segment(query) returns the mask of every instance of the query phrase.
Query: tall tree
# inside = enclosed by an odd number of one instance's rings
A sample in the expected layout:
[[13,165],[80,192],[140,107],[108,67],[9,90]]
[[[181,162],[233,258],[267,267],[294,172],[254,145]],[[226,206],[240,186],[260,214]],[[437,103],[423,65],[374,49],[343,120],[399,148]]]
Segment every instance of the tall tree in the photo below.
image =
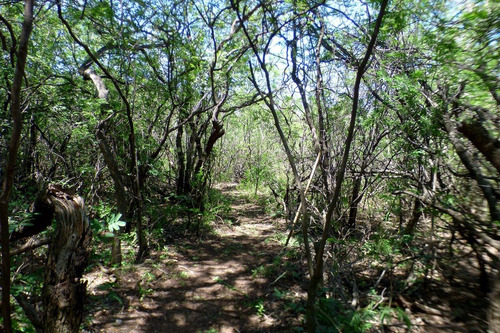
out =
[[[0,195],[0,237],[2,249],[2,311],[4,323],[4,328],[7,333],[12,332],[11,312],[10,303],[10,258],[9,235],[9,200],[14,181],[16,163],[23,124],[22,113],[22,103],[21,99],[22,95],[22,85],[28,51],[29,40],[33,25],[33,12],[34,2],[30,0],[26,0],[24,8],[24,20],[22,26],[22,30],[17,50],[11,54],[11,61],[16,63],[14,77],[12,82],[10,100],[10,109],[13,122],[7,161],[3,177],[2,193]],[[15,40],[10,41],[14,47]]]

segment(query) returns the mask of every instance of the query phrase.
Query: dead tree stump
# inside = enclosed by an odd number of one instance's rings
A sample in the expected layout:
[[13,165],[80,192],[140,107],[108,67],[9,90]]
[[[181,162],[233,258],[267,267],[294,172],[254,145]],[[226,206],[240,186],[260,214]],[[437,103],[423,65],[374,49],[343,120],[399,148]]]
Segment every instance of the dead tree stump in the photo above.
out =
[[90,249],[91,233],[90,226],[82,198],[56,185],[51,185],[47,192],[47,200],[55,207],[56,229],[49,250],[44,280],[44,285],[42,297],[43,301],[43,320],[45,333],[62,333],[79,332],[79,327],[83,319],[84,303],[86,292],[86,283],[80,280],[87,265]]
[[497,272],[493,286],[493,291],[489,294],[490,302],[488,316],[489,332],[494,333],[500,333],[500,274]]

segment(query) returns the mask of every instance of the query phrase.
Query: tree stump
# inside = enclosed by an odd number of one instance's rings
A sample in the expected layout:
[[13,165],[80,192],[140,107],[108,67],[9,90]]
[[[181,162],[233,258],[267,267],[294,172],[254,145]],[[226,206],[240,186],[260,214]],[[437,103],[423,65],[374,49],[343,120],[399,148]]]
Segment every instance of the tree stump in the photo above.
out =
[[493,289],[489,296],[490,300],[490,304],[488,313],[488,317],[489,331],[492,333],[500,333],[500,274],[497,272],[493,285]]
[[47,192],[47,200],[55,207],[56,228],[49,251],[44,280],[43,297],[43,320],[45,333],[58,333],[79,332],[79,327],[83,319],[84,303],[86,292],[86,283],[80,280],[87,265],[90,249],[91,233],[90,226],[82,198],[56,185],[50,185]]

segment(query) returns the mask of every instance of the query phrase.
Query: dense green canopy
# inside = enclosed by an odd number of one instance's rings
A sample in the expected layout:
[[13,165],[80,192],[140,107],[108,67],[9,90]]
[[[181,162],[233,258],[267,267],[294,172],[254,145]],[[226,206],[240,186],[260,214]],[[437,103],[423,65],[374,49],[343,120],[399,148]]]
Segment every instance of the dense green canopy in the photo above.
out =
[[[213,184],[235,182],[255,197],[266,197],[269,212],[287,219],[287,236],[301,246],[297,260],[308,297],[298,314],[305,316],[303,329],[309,332],[361,331],[384,324],[385,310],[404,322],[404,304],[392,301],[426,287],[426,281],[442,278],[464,253],[472,254],[479,290],[489,297],[489,318],[484,311],[481,327],[499,333],[500,283],[497,278],[500,214],[500,3],[496,1],[415,1],[411,0],[329,1],[296,0],[264,1],[143,1],[139,0],[19,1],[0,0],[0,164],[3,183],[1,202],[4,304],[9,303],[9,293],[43,311],[36,303],[43,287],[43,278],[23,268],[31,254],[22,252],[9,259],[9,253],[27,243],[28,234],[52,235],[51,230],[26,231],[33,222],[33,204],[49,184],[60,184],[85,198],[95,238],[103,242],[92,251],[108,263],[121,263],[120,241],[133,237],[137,262],[147,259],[153,244],[161,243],[165,226],[180,220],[199,237],[209,230],[220,207]],[[36,328],[44,322],[33,323],[33,316],[16,310],[12,316],[16,329],[30,331],[25,315]],[[363,260],[372,260],[376,275],[367,280],[367,266],[355,266]],[[342,322],[338,313],[356,313],[360,322]],[[10,308],[4,306],[4,330],[10,332]],[[107,245],[113,244],[112,253],[103,252]]]

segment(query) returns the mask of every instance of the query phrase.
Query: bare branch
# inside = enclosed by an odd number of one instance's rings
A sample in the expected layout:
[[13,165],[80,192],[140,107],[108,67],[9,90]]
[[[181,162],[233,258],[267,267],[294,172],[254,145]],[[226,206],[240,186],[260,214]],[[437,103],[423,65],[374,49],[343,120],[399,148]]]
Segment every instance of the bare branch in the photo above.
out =
[[43,328],[43,324],[41,319],[39,315],[33,306],[31,305],[23,294],[17,294],[19,295],[14,295],[14,299],[15,298],[17,302],[21,307],[33,326],[38,330],[36,331],[42,330]]
[[50,237],[43,237],[45,238],[31,240],[21,246],[15,248],[10,251],[10,256],[18,255],[20,254],[34,249],[48,244],[52,241]]

